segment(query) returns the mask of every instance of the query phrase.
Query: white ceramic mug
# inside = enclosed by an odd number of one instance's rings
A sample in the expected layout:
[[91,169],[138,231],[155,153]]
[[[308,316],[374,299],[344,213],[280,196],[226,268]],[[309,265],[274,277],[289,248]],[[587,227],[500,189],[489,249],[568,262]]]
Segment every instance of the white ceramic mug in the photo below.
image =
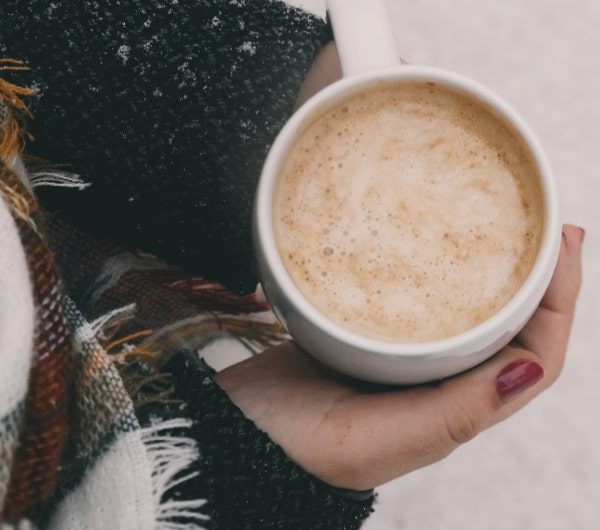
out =
[[[299,109],[281,131],[271,148],[263,168],[255,201],[254,228],[255,249],[264,291],[277,316],[297,343],[306,351],[325,364],[352,377],[374,382],[393,384],[412,384],[443,378],[468,369],[487,359],[508,343],[524,325],[535,310],[548,286],[558,258],[561,239],[561,226],[558,200],[552,170],[540,143],[524,120],[511,106],[485,87],[460,75],[437,68],[400,65],[384,0],[327,0],[328,10],[345,78],[321,91]],[[538,166],[545,202],[545,226],[539,253],[529,276],[514,297],[498,312],[482,323],[458,335],[442,340],[409,344],[382,341],[362,336],[335,323],[311,305],[296,286],[286,270],[277,249],[273,226],[272,202],[275,185],[282,164],[289,150],[307,122],[328,109],[341,99],[379,81],[416,81],[433,82],[463,91],[480,100],[493,109],[522,136]]]

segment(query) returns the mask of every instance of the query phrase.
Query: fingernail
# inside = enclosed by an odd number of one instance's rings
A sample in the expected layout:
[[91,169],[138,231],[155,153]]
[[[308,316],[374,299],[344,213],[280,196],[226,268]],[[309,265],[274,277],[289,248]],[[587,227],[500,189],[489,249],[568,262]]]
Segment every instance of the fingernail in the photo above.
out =
[[519,360],[508,365],[501,371],[496,380],[496,389],[502,401],[506,402],[510,401],[542,379],[544,375],[544,369],[538,364],[531,361]]
[[581,227],[576,227],[579,229],[580,233],[580,241],[583,242],[585,237],[586,233],[585,229]]

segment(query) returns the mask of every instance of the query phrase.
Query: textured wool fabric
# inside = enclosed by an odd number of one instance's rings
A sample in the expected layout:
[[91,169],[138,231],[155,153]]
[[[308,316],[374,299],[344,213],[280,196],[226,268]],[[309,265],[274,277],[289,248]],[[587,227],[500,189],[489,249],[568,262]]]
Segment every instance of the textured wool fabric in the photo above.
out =
[[0,259],[0,357],[1,361],[0,376],[0,507],[3,506],[18,438],[18,431],[23,419],[24,405],[33,353],[34,307],[30,282],[25,255],[15,223],[4,201],[0,199],[0,242],[1,246]]
[[[202,489],[206,491],[208,506],[218,529],[229,530],[279,529],[291,530],[356,530],[372,512],[373,496],[361,501],[351,501],[333,493],[331,489],[289,460],[281,448],[274,443],[249,420],[240,411],[204,370],[195,354],[180,353],[166,367],[176,379],[176,393],[189,404],[189,411],[194,421],[193,433],[201,448]],[[193,479],[183,489],[195,487]]]
[[[16,379],[0,393],[0,409],[9,413],[1,418],[0,454],[2,458],[0,520],[4,528],[22,528],[25,518],[35,520],[43,529],[52,520],[50,528],[100,530],[105,528],[175,530],[182,528],[203,528],[197,523],[208,517],[198,511],[205,501],[196,497],[177,503],[163,501],[163,496],[186,481],[185,469],[199,458],[194,439],[169,434],[174,429],[189,429],[189,419],[175,418],[165,423],[158,419],[143,430],[137,420],[132,399],[126,390],[123,378],[97,338],[112,339],[107,333],[122,317],[124,311],[114,311],[89,325],[63,296],[53,258],[44,237],[43,218],[25,184],[0,160],[0,195],[3,208],[10,207],[15,224],[3,223],[2,232],[10,246],[16,232],[20,239],[20,251],[14,252],[17,259],[24,254],[27,260],[19,265],[19,274],[29,273],[28,292],[22,293],[23,283],[14,286],[15,298],[0,298],[0,313],[10,322],[9,310],[18,318],[22,316],[17,308],[22,304],[25,311],[34,303],[36,319],[25,340],[30,352],[19,351],[19,343],[10,332],[8,338],[24,359],[18,363],[9,355],[0,357],[0,372]],[[20,277],[8,269],[1,271],[14,281]],[[15,321],[18,334],[24,333],[23,322]],[[32,367],[24,375],[23,368],[29,359]],[[72,392],[67,379],[71,372],[74,380]],[[67,416],[67,396],[73,399]]]
[[[33,528],[31,520],[46,529],[50,519],[58,517],[58,523],[52,528],[101,530],[105,528],[173,530],[202,527],[196,523],[208,517],[198,511],[206,502],[196,496],[183,502],[164,501],[163,497],[186,481],[185,469],[199,458],[196,442],[183,433],[191,424],[188,418],[172,417],[167,423],[159,419],[142,429],[135,415],[134,405],[115,363],[96,339],[110,340],[125,311],[113,311],[91,324],[87,323],[63,295],[61,281],[45,235],[45,219],[32,192],[26,171],[19,175],[12,168],[23,169],[18,157],[24,134],[18,110],[26,108],[18,96],[24,93],[0,79],[0,194],[1,212],[0,293],[1,339],[0,364],[3,386],[0,393],[0,523],[5,530]],[[114,513],[115,497],[123,504],[122,513]],[[179,429],[179,436],[171,436],[172,429]],[[72,503],[68,500],[79,495],[79,501]]]
[[[76,340],[78,353],[74,376],[71,447],[64,453],[56,491],[39,526],[53,530],[145,530],[149,529],[166,530],[202,529],[207,516],[199,511],[206,501],[198,497],[198,491],[186,501],[174,504],[164,498],[191,477],[189,468],[199,457],[197,443],[189,437],[191,421],[180,414],[165,420],[157,416],[151,425],[142,428],[138,420],[132,398],[126,389],[117,365],[99,339],[110,340],[123,319],[129,318],[133,307],[116,310],[92,322],[87,322],[68,298],[65,304],[66,314]],[[176,437],[171,434],[174,429],[180,430]]]
[[36,204],[21,180],[0,161],[0,190],[9,202],[27,259],[27,266],[30,275],[34,302],[36,309],[36,319],[33,337],[33,348],[34,356],[29,376],[29,390],[25,401],[24,422],[19,434],[19,443],[11,470],[2,518],[11,521],[19,520],[37,511],[53,489],[56,472],[67,435],[68,378],[72,360],[72,344],[63,313],[60,279],[40,226],[42,220]]
[[[17,174],[22,168],[19,158],[24,132],[21,126],[22,116],[29,114],[24,97],[32,95],[32,91],[0,79],[0,195],[11,213],[26,260],[23,270],[30,276],[30,292],[22,302],[26,308],[33,299],[35,319],[32,333],[27,339],[32,349],[23,358],[31,362],[27,376],[27,394],[16,406],[10,393],[0,397],[6,400],[0,407],[8,410],[9,416],[1,419],[7,432],[0,486],[0,521],[18,522],[39,512],[54,486],[56,472],[67,435],[68,378],[72,357],[72,346],[62,310],[62,296],[60,282],[51,253],[48,248],[42,228],[42,215],[30,191],[30,186],[24,174]],[[9,72],[27,71],[27,67],[19,60],[1,59],[0,71]],[[8,376],[17,376],[17,385],[23,374],[14,363],[8,363]],[[21,299],[8,299],[2,300],[5,310],[12,310],[11,306],[21,304]],[[10,278],[12,271],[6,271]]]
[[0,18],[5,21],[0,36],[0,55],[25,59],[35,72],[28,79],[40,92],[32,108],[36,119],[30,129],[36,140],[29,145],[31,153],[67,166],[93,185],[84,190],[45,194],[46,204],[62,209],[71,219],[131,248],[138,248],[167,257],[169,261],[224,283],[237,291],[252,292],[257,282],[251,271],[251,207],[255,186],[268,147],[291,112],[300,86],[318,49],[331,37],[325,21],[273,0],[116,0],[104,3],[93,0],[3,0],[0,4]]
[[[226,313],[231,315],[269,313],[267,303],[254,293],[243,296],[233,293],[217,283],[200,276],[190,274],[151,255],[130,251],[105,241],[100,241],[84,231],[54,215],[46,218],[51,246],[65,278],[67,292],[76,300],[79,310],[90,320],[116,308],[134,303],[137,307],[135,313],[122,329],[122,333],[138,331],[142,329],[152,329],[156,332],[172,324],[176,324],[188,319],[219,313]],[[269,327],[274,339],[288,336],[279,324]],[[227,320],[221,319],[220,324],[214,319],[214,327],[226,332]],[[179,342],[183,340],[184,330],[180,325],[177,332]],[[267,340],[262,347],[272,343]],[[164,339],[168,334],[162,333]]]

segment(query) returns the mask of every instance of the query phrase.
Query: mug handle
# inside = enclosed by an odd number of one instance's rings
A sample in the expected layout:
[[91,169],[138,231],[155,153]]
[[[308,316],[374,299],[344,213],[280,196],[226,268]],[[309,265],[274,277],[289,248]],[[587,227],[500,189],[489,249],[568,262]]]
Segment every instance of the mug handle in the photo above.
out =
[[385,0],[327,0],[327,10],[341,62],[344,78],[356,75],[372,70],[396,66],[401,64],[396,48],[393,32],[387,7]]

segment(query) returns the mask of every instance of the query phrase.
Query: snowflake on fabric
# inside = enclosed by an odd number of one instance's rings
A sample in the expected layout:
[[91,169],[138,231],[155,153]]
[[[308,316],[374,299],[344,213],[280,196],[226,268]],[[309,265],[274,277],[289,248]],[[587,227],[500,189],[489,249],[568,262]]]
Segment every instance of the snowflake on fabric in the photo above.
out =
[[130,51],[130,47],[126,45],[122,45],[118,48],[117,53],[117,55],[121,60],[123,64],[126,64],[129,58]]
[[256,46],[253,42],[249,41],[245,41],[242,45],[238,47],[238,51],[247,53],[247,54],[251,56],[255,55],[256,51]]

